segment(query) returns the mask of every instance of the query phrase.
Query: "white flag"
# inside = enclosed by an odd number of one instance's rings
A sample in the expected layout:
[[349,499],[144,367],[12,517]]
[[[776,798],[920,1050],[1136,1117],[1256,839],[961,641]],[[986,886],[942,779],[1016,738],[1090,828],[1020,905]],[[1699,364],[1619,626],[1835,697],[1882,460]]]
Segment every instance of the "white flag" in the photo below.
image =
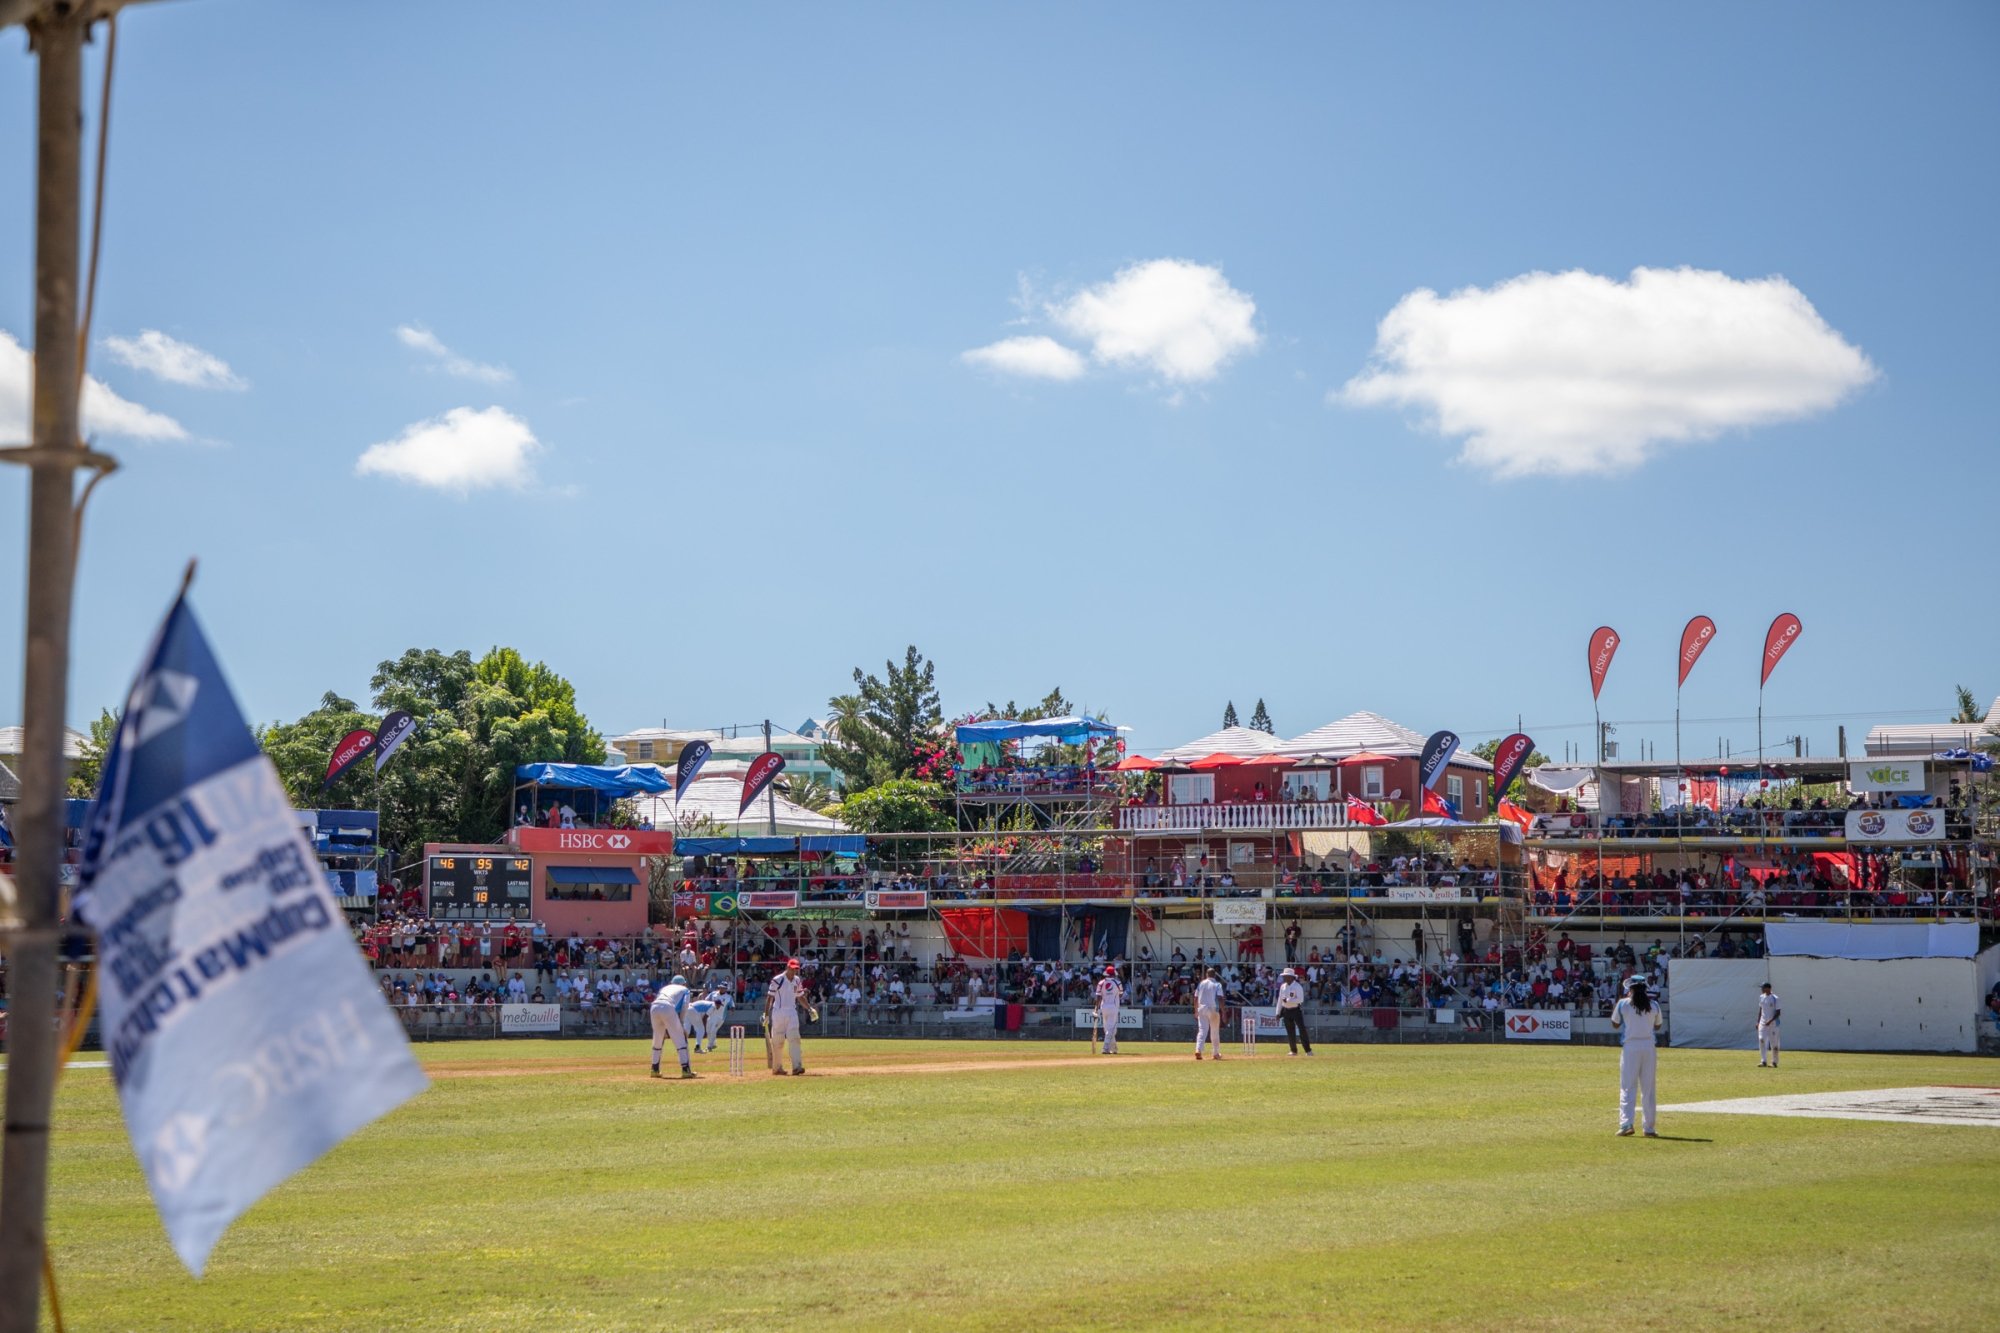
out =
[[103,766],[98,798],[87,825],[77,913],[98,935],[102,1030],[129,1133],[172,1245],[197,1276],[226,1228],[270,1189],[427,1085],[396,1018],[370,977],[273,768],[254,740],[184,596],[172,607],[138,676]]

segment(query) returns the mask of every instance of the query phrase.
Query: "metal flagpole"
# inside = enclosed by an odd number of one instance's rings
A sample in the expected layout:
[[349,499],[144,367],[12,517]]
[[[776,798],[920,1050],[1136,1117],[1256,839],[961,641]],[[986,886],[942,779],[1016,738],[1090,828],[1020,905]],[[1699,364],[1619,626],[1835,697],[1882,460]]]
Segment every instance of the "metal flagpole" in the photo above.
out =
[[55,1075],[59,867],[63,852],[64,742],[76,527],[74,473],[79,467],[108,467],[81,444],[79,302],[82,46],[89,22],[78,5],[51,5],[28,22],[39,65],[34,364],[32,443],[3,455],[31,469],[21,796],[14,824],[20,854],[16,872],[20,927],[9,945],[12,1007],[0,1167],[0,1333],[35,1333],[46,1239],[47,1157]]
[[[776,792],[774,780],[767,787],[767,836],[776,836],[775,798]],[[772,732],[772,724],[768,718],[763,721],[763,735],[766,753],[771,752]]]

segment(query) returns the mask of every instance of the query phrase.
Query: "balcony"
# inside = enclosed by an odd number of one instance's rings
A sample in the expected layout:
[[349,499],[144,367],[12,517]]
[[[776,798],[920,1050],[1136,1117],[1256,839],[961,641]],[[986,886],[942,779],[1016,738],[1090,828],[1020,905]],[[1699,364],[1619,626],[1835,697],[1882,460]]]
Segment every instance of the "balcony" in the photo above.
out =
[[1126,806],[1118,809],[1118,830],[1132,832],[1271,832],[1305,830],[1326,830],[1362,827],[1349,819],[1345,800],[1321,802],[1266,802],[1201,805]]

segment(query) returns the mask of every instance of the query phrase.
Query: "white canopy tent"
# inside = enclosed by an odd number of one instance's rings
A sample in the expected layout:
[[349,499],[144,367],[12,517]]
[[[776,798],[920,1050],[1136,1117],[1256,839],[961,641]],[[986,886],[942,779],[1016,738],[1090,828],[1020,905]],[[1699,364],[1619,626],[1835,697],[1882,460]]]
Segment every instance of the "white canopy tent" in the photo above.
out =
[[[670,830],[681,826],[680,821],[705,814],[713,823],[713,829],[705,829],[703,836],[756,837],[772,832],[767,817],[767,797],[760,795],[740,817],[741,774],[712,776],[705,772],[676,804],[671,794],[639,798],[634,811],[657,829]],[[837,834],[850,831],[839,820],[795,804],[780,794],[775,797],[777,836]]]

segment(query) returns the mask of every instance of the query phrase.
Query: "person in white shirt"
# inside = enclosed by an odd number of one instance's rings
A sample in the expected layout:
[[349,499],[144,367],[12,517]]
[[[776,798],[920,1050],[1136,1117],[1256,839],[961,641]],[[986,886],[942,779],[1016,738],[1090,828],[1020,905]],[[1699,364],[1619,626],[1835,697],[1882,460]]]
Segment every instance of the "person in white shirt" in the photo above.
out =
[[1302,1044],[1307,1057],[1313,1053],[1303,1018],[1303,1006],[1305,999],[1305,990],[1292,967],[1281,970],[1276,1000],[1277,1013],[1290,1048],[1289,1055],[1296,1057]]
[[[766,994],[764,1013],[769,1057],[774,1073],[784,1076],[784,1047],[789,1046],[790,1074],[803,1075],[804,1071],[799,1032],[799,1003],[806,998],[800,974],[800,960],[794,957],[788,960],[785,972],[773,980]],[[808,1005],[808,1014],[816,1020],[818,1012]]]
[[1197,1032],[1195,1044],[1195,1059],[1203,1059],[1203,1046],[1206,1041],[1214,1060],[1223,1059],[1221,1028],[1221,1012],[1224,988],[1210,969],[1196,987],[1194,1004]]
[[721,1027],[729,1005],[729,997],[724,989],[717,987],[709,990],[702,997],[691,1002],[688,1007],[691,1013],[691,1035],[696,1049],[713,1052],[717,1045],[716,1036]]
[[684,1023],[689,1001],[689,993],[684,976],[676,975],[656,995],[650,1007],[650,1016],[653,1035],[652,1046],[651,1075],[656,1078],[660,1077],[661,1058],[666,1040],[670,1037],[678,1055],[682,1078],[694,1078]]
[[1610,1021],[1621,1034],[1619,1137],[1634,1134],[1635,1101],[1643,1098],[1644,1132],[1646,1137],[1657,1137],[1656,1036],[1662,1025],[1661,1011],[1648,992],[1644,978],[1636,973],[1626,982],[1627,996],[1616,1003]]
[[1106,966],[1103,978],[1095,987],[1097,1013],[1102,1030],[1102,1055],[1117,1054],[1117,1033],[1119,1013],[1123,992],[1115,966]]
[[1780,1049],[1780,1003],[1770,982],[1762,983],[1758,1004],[1758,1012],[1756,1029],[1761,1066],[1777,1067]]

